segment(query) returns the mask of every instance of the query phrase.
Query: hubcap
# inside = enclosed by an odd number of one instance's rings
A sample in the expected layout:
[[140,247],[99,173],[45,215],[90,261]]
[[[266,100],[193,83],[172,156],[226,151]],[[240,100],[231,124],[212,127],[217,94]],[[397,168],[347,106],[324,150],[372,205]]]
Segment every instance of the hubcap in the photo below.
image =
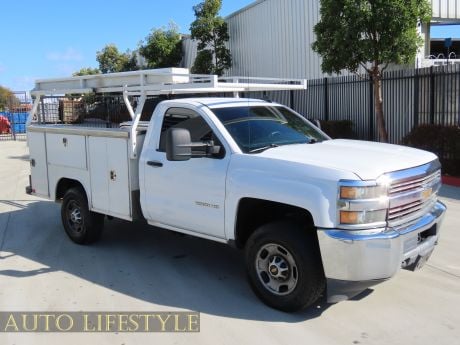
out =
[[271,243],[265,245],[258,251],[255,264],[256,269],[259,279],[265,288],[272,293],[279,295],[285,295],[291,293],[296,287],[298,279],[298,272],[296,263],[291,253],[284,247],[280,245]]
[[277,279],[284,280],[288,279],[289,273],[289,266],[285,259],[284,258],[280,256],[275,255],[270,258],[269,263],[269,268],[268,270],[272,278]]
[[69,202],[69,203],[67,207],[67,217],[68,223],[72,230],[78,233],[82,231],[83,229],[83,221],[80,207],[77,202],[73,201]]

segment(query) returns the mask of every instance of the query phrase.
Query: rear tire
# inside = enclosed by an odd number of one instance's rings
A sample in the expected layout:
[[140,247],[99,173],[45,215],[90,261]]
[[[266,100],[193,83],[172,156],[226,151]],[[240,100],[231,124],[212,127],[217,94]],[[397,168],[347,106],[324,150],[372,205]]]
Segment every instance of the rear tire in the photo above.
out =
[[104,224],[104,215],[92,212],[89,209],[86,195],[81,188],[71,188],[65,193],[61,207],[61,218],[65,231],[72,241],[78,244],[89,244],[95,242],[100,238]]
[[288,312],[294,312],[305,308],[317,301],[325,289],[326,284],[316,232],[302,227],[298,224],[288,221],[280,221],[260,226],[250,237],[246,245],[246,263],[249,282],[254,292],[265,304],[276,309]]

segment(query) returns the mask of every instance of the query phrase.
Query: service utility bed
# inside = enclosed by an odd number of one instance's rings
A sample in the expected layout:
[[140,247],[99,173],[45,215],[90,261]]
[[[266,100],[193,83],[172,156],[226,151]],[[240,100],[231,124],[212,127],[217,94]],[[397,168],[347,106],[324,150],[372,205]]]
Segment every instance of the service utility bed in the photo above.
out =
[[[133,201],[138,199],[139,188],[138,171],[138,158],[130,158],[128,151],[130,144],[130,127],[128,126],[117,129],[105,128],[90,128],[62,125],[35,125],[29,127],[29,133],[28,137],[31,157],[35,157],[31,163],[32,175],[34,179],[34,193],[47,198],[56,194],[56,190],[52,190],[56,184],[49,181],[59,181],[62,177],[83,179],[82,184],[91,187],[87,191],[88,201],[92,211],[128,220],[134,219]],[[141,151],[144,134],[138,132],[137,139],[137,150]]]

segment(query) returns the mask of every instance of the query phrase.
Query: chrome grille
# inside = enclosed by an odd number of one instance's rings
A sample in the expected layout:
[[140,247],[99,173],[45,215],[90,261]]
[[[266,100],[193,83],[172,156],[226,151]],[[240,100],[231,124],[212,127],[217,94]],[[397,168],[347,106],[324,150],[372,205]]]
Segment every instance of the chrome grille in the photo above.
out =
[[[433,206],[436,202],[437,198],[437,194],[441,185],[441,173],[438,165],[433,163],[423,167],[411,169],[395,173],[389,175],[392,180],[389,191],[389,198],[388,225],[392,227],[397,227],[415,220],[426,214]],[[436,167],[434,172],[432,167]]]

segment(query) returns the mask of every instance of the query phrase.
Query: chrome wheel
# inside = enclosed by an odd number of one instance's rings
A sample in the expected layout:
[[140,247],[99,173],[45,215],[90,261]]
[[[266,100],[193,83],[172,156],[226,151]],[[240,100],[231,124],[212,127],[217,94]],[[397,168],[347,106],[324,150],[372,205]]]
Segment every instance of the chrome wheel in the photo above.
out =
[[79,233],[83,231],[84,227],[82,215],[81,211],[81,207],[79,205],[76,201],[70,201],[67,206],[66,212],[67,216],[67,220],[68,224],[73,231],[77,233]]
[[291,253],[284,247],[278,244],[270,243],[261,247],[257,254],[255,262],[255,266],[258,277],[264,287],[272,293],[279,295],[286,295],[292,292],[297,285],[298,277],[298,271],[296,263]]

